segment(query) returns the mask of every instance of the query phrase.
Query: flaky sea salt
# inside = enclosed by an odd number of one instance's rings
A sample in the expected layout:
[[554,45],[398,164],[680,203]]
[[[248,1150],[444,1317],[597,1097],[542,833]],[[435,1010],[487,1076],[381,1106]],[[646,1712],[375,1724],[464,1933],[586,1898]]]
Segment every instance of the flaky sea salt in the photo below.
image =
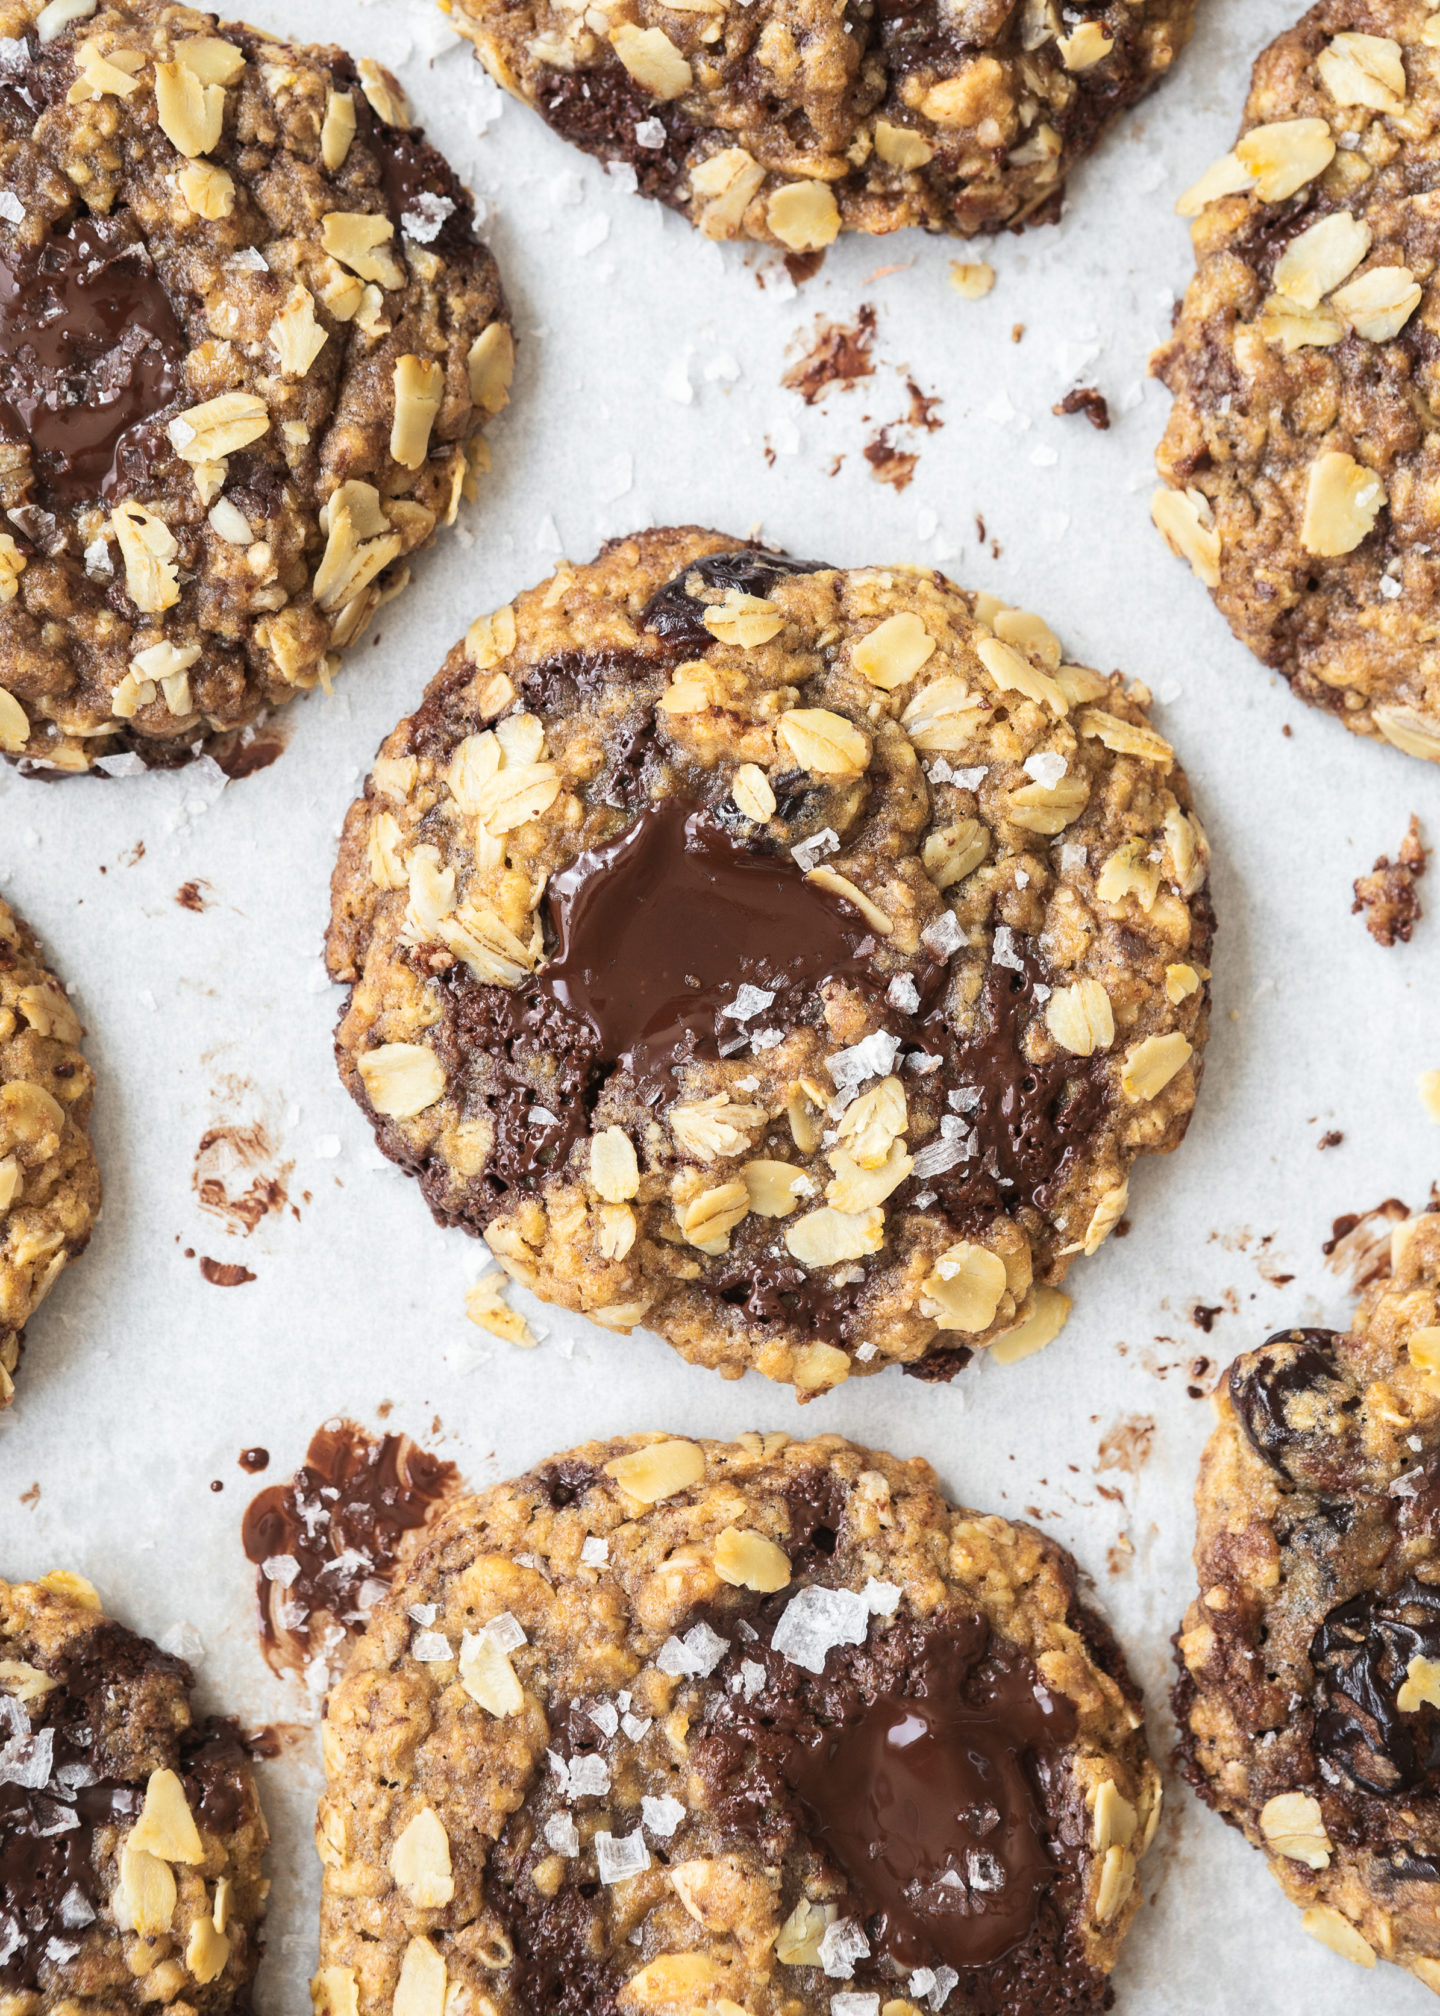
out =
[[995,928],[991,954],[993,963],[1011,970],[1024,972],[1023,962],[1015,946],[1014,934],[1010,927],[1002,924]]
[[650,1856],[639,1828],[628,1836],[616,1837],[603,1830],[596,1833],[594,1840],[598,1872],[602,1883],[610,1885],[636,1876],[650,1867]]
[[657,1798],[645,1794],[642,1798],[642,1825],[658,1838],[669,1840],[686,1816],[686,1808],[678,1801],[668,1795]]
[[592,1567],[605,1567],[609,1560],[609,1542],[605,1537],[591,1535],[585,1540],[581,1548],[580,1559],[583,1564]]
[[556,1813],[549,1818],[544,1828],[545,1838],[552,1851],[564,1857],[578,1856],[580,1845],[578,1830],[572,1817],[566,1813]]
[[772,1633],[772,1648],[790,1661],[816,1674],[822,1673],[829,1650],[838,1645],[864,1643],[870,1611],[866,1597],[850,1591],[811,1586],[800,1591],[788,1604]]
[[947,910],[921,933],[921,943],[937,958],[950,959],[966,942],[965,934],[953,912]]
[[742,983],[739,988],[734,1003],[717,1011],[717,1017],[746,1021],[770,1006],[775,998],[775,991],[757,987],[749,983]]
[[902,1013],[914,1015],[918,1010],[920,1005],[919,991],[913,978],[908,974],[897,974],[891,980],[886,992],[887,1002]]
[[808,873],[821,861],[838,852],[840,848],[839,834],[833,829],[828,827],[792,848],[792,858],[803,873]]
[[652,117],[637,122],[634,129],[636,143],[640,146],[652,150],[660,150],[666,145],[667,131],[661,119]]
[[262,1574],[269,1580],[289,1589],[301,1574],[301,1565],[296,1557],[288,1553],[265,1558],[261,1564]]
[[830,1998],[831,2016],[879,2016],[880,2005],[878,1993],[838,1992]]
[[570,1762],[568,1770],[568,1796],[572,1798],[605,1796],[610,1791],[611,1775],[609,1767],[604,1758],[597,1754],[575,1756]]
[[888,1617],[895,1613],[903,1593],[899,1585],[871,1577],[861,1592],[871,1614]]
[[609,1702],[599,1702],[586,1705],[585,1712],[591,1723],[600,1728],[607,1737],[615,1737],[619,1727],[619,1718],[617,1708]]
[[456,206],[452,200],[433,192],[426,191],[419,194],[412,209],[402,215],[402,229],[408,237],[423,245],[429,245],[438,237],[445,224],[454,213]]
[[890,1072],[896,1055],[901,1047],[899,1040],[885,1030],[874,1032],[857,1043],[837,1051],[826,1059],[827,1069],[837,1087],[844,1089],[857,1087],[871,1077],[884,1077]]
[[828,1977],[848,1980],[853,1978],[855,1963],[870,1956],[870,1944],[859,1924],[855,1919],[841,1918],[830,1924],[825,1930],[818,1947],[821,1966]]
[[440,1663],[452,1660],[455,1656],[450,1640],[443,1634],[432,1631],[418,1631],[412,1642],[412,1653],[416,1660],[425,1663]]
[[913,1159],[912,1172],[918,1179],[929,1179],[956,1167],[974,1152],[975,1136],[964,1120],[953,1114],[944,1114],[940,1118],[938,1138],[917,1151]]
[[507,1611],[488,1621],[482,1628],[481,1635],[500,1651],[507,1654],[528,1643],[524,1629],[513,1615]]
[[621,1726],[626,1736],[630,1741],[638,1743],[647,1734],[653,1723],[653,1718],[639,1715],[628,1711],[622,1718]]
[[729,1648],[729,1641],[721,1637],[703,1622],[693,1627],[682,1640],[672,1635],[662,1645],[655,1662],[659,1670],[672,1676],[708,1677]]

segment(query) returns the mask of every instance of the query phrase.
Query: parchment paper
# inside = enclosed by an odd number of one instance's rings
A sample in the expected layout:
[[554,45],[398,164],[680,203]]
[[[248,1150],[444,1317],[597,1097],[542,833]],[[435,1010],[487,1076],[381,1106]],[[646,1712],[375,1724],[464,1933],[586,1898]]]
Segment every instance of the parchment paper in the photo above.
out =
[[[1192,265],[1173,199],[1233,138],[1252,55],[1298,11],[1298,0],[1201,0],[1199,34],[1174,77],[1076,178],[1063,224],[975,251],[915,234],[839,243],[800,293],[770,252],[708,246],[506,103],[424,0],[252,0],[259,26],[344,42],[398,70],[430,131],[482,196],[523,341],[517,383],[483,496],[349,661],[336,692],[290,709],[287,753],[262,774],[221,789],[209,767],[133,781],[45,783],[0,770],[0,884],[43,934],[88,1020],[107,1204],[92,1247],[32,1326],[16,1407],[0,1419],[0,1574],[81,1569],[118,1616],[157,1638],[191,1626],[205,1701],[255,1722],[304,1719],[312,1704],[260,1661],[238,1520],[255,1487],[236,1464],[246,1444],[271,1450],[270,1481],[298,1463],[313,1429],[335,1412],[410,1430],[482,1485],[591,1435],[650,1427],[723,1436],[754,1426],[840,1433],[932,1461],[957,1500],[1043,1521],[1090,1569],[1152,1704],[1155,1744],[1168,1750],[1169,1640],[1191,1591],[1193,1469],[1211,1418],[1191,1361],[1221,1363],[1288,1323],[1345,1323],[1350,1300],[1319,1252],[1336,1214],[1427,1194],[1438,1156],[1415,1080],[1439,1061],[1440,919],[1387,952],[1349,915],[1351,880],[1397,846],[1413,809],[1440,840],[1440,774],[1306,712],[1243,651],[1147,522],[1153,453],[1168,403],[1144,369]],[[545,1337],[533,1353],[494,1343],[465,1320],[462,1298],[485,1249],[433,1225],[415,1186],[384,1164],[335,1077],[329,1044],[339,1001],[319,957],[337,827],[376,747],[472,617],[618,532],[665,521],[708,523],[845,564],[922,561],[1047,615],[1078,659],[1144,677],[1191,774],[1215,851],[1216,1009],[1201,1105],[1183,1150],[1136,1170],[1128,1235],[1073,1271],[1074,1317],[1050,1350],[1014,1368],[981,1367],[940,1389],[886,1373],[800,1409],[786,1389],[692,1371],[653,1337],[618,1338],[517,1296]],[[1434,2007],[1418,1984],[1391,1968],[1367,1976],[1309,1941],[1253,1851],[1176,1785],[1116,1984],[1123,2016],[1255,2008],[1333,2016]],[[261,2016],[300,2016],[314,1959],[313,1739],[262,1771],[275,1877]],[[260,1126],[293,1205],[242,1237],[200,1206],[192,1178],[208,1129]],[[876,376],[809,409],[779,384],[791,344],[869,301],[877,313]],[[862,447],[909,410],[908,378],[941,401],[942,430],[892,436],[921,459],[903,494],[872,479]],[[1107,435],[1049,410],[1075,384],[1099,386],[1116,418]],[[947,280],[955,256],[991,258],[999,281],[985,301],[962,300]],[[199,1255],[245,1266],[254,1281],[220,1290],[200,1275]],[[174,899],[193,880],[210,906],[197,914]],[[1208,1337],[1191,1320],[1197,1303],[1221,1310]]]

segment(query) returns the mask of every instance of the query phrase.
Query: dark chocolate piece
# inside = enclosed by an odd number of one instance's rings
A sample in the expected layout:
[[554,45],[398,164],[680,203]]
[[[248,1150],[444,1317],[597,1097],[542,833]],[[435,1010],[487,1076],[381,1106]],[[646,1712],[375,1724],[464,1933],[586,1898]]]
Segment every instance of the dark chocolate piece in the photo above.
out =
[[1316,1716],[1313,1745],[1323,1764],[1368,1792],[1394,1794],[1431,1786],[1440,1758],[1440,1716],[1428,1705],[1403,1713],[1396,1701],[1414,1657],[1440,1661],[1440,1590],[1410,1578],[1389,1597],[1367,1590],[1328,1611],[1311,1644],[1309,1658],[1319,1680],[1321,1705]]
[[756,547],[701,556],[653,595],[642,616],[642,627],[678,650],[698,652],[708,649],[716,641],[701,620],[706,603],[689,595],[687,584],[697,577],[713,595],[713,602],[722,604],[727,590],[734,588],[747,595],[764,597],[782,576],[831,571],[828,563],[798,560]]

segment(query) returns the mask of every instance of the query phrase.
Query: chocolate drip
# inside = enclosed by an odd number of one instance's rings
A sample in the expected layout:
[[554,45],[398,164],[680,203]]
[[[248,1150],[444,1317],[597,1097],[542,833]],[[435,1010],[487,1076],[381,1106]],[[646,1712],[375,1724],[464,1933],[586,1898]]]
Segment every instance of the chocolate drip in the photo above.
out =
[[1359,1396],[1343,1377],[1334,1354],[1338,1333],[1315,1328],[1277,1332],[1260,1350],[1235,1360],[1227,1377],[1231,1400],[1250,1445],[1278,1475],[1303,1488],[1322,1491],[1343,1488],[1358,1452],[1352,1417],[1361,1405]]
[[[246,1758],[233,1723],[211,1720],[175,1731],[169,1713],[174,1698],[167,1690],[159,1700],[155,1727],[135,1731],[132,1718],[152,1707],[138,1685],[148,1674],[192,1684],[186,1665],[109,1620],[81,1639],[50,1672],[58,1684],[31,1705],[30,1741],[50,1739],[51,1768],[45,1787],[0,1782],[0,1987],[37,1992],[47,1959],[52,1969],[79,1950],[88,1926],[99,1917],[105,1893],[95,1855],[100,1832],[134,1823],[142,1809],[147,1771],[127,1779],[124,1761],[138,1748],[158,1755],[177,1771],[198,1825],[221,1837],[234,1833],[248,1809]],[[0,1720],[0,1745],[14,1738]]]
[[603,1072],[617,1068],[630,1074],[651,1104],[676,1095],[676,1068],[694,1058],[717,1058],[717,1017],[743,981],[775,992],[761,1019],[788,1030],[814,1019],[822,1005],[817,991],[827,979],[874,988],[873,937],[850,905],[811,886],[789,860],[749,853],[712,825],[699,806],[671,798],[647,807],[619,836],[587,852],[551,878],[546,901],[554,954],[531,980],[513,990],[451,978],[454,1061],[479,1048],[499,1067],[500,1087],[484,1095],[496,1128],[487,1177],[497,1201],[512,1187],[528,1188],[563,1163],[586,1132]]
[[1411,1578],[1390,1597],[1366,1591],[1329,1611],[1311,1643],[1309,1657],[1320,1684],[1321,1706],[1315,1720],[1313,1747],[1324,1762],[1362,1789],[1380,1794],[1405,1793],[1430,1784],[1440,1760],[1440,1715],[1428,1704],[1403,1712],[1397,1701],[1412,1659],[1440,1660],[1440,1590]]
[[460,1483],[455,1465],[430,1455],[403,1435],[386,1434],[378,1441],[354,1423],[338,1420],[324,1425],[311,1440],[305,1463],[288,1482],[261,1490],[243,1515],[242,1538],[247,1558],[258,1565],[279,1556],[291,1556],[300,1569],[287,1586],[257,1574],[261,1645],[273,1667],[302,1666],[314,1652],[325,1651],[330,1631],[363,1631],[372,1606],[393,1574],[404,1535],[424,1526],[438,1503]]
[[52,235],[38,253],[0,254],[0,435],[31,443],[35,493],[46,503],[61,509],[118,495],[146,458],[145,425],[181,392],[186,338],[146,247],[123,214],[109,219],[82,215]]
[[722,603],[728,589],[764,598],[782,576],[831,571],[827,563],[797,560],[761,549],[744,549],[710,554],[697,559],[653,595],[641,618],[642,627],[679,651],[703,652],[716,642],[701,620],[706,601],[690,596],[687,584],[697,577],[712,594],[713,603]]

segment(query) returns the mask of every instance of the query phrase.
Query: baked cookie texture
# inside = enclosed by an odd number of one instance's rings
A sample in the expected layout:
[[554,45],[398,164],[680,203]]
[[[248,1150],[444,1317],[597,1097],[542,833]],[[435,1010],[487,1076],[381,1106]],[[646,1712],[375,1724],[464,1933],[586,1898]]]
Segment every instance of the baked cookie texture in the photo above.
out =
[[1152,364],[1177,402],[1158,453],[1157,525],[1208,587],[1236,635],[1305,701],[1330,711],[1348,728],[1431,760],[1440,759],[1440,666],[1434,613],[1440,593],[1440,453],[1436,207],[1440,162],[1440,36],[1425,0],[1322,0],[1258,58],[1237,149],[1214,165],[1179,205],[1193,222],[1197,270],[1172,335]]
[[0,1584],[0,2008],[12,2016],[115,2016],[163,2007],[178,2016],[249,2012],[268,1882],[260,1871],[268,1838],[246,1754],[232,1723],[191,1716],[189,1668],[104,1614],[94,1589],[78,1575],[56,1572],[35,1583]]
[[1116,118],[1163,77],[1189,38],[1196,0],[1120,0],[1062,7],[1053,0],[966,0],[821,9],[787,0],[740,8],[715,0],[684,7],[646,0],[608,11],[571,9],[557,0],[456,0],[445,10],[501,85],[537,109],[557,133],[605,161],[629,164],[641,191],[682,212],[710,239],[761,239],[801,255],[823,249],[844,229],[883,234],[909,224],[961,236],[1058,218],[1066,176]]
[[163,0],[0,0],[0,694],[0,751],[65,772],[133,751],[149,763],[178,761],[331,676],[376,609],[407,584],[409,558],[455,517],[488,417],[506,404],[514,346],[494,261],[476,238],[471,197],[419,130],[394,78],[333,48],[302,48]]
[[375,1614],[328,1706],[323,1736],[327,1783],[316,1826],[324,1880],[316,2007],[322,2016],[485,2006],[499,2016],[643,2016],[679,2010],[781,2016],[1092,2011],[1110,2007],[1108,1976],[1140,1897],[1134,1872],[1159,1820],[1160,1781],[1145,1747],[1140,1701],[1110,1630],[1077,1596],[1075,1562],[1038,1531],[947,1505],[931,1469],[841,1441],[752,1434],[733,1444],[641,1436],[592,1443],[448,1509]]
[[0,1409],[12,1402],[24,1327],[67,1265],[84,1251],[100,1207],[101,1183],[88,1132],[95,1078],[79,1047],[84,1032],[64,989],[48,967],[38,941],[20,918],[0,899]]
[[895,1360],[938,1378],[1004,1334],[1012,1351],[1050,1341],[1070,1307],[1058,1286],[1075,1254],[1094,1251],[1123,1214],[1134,1157],[1178,1145],[1193,1107],[1208,1019],[1208,850],[1172,749],[1148,722],[1145,690],[1067,662],[1049,626],[925,570],[823,568],[690,528],[622,539],[477,622],[383,749],[343,831],[327,950],[331,974],[351,989],[336,1040],[340,1071],[390,1157],[415,1173],[438,1220],[481,1233],[516,1281],[613,1329],[655,1328],[689,1359],[735,1376],[751,1366],[808,1394]]
[[1201,1796],[1261,1849],[1308,1931],[1346,1957],[1372,1968],[1378,1958],[1398,1963],[1440,1993],[1440,1925],[1434,1908],[1440,1872],[1440,1788],[1434,1766],[1440,1712],[1440,1217],[1431,1213],[1394,1226],[1391,1270],[1363,1293],[1350,1332],[1288,1331],[1236,1361],[1215,1400],[1219,1421],[1203,1455],[1196,1497],[1199,1598],[1188,1608],[1177,1644],[1184,1665],[1174,1698],[1186,1773]]

